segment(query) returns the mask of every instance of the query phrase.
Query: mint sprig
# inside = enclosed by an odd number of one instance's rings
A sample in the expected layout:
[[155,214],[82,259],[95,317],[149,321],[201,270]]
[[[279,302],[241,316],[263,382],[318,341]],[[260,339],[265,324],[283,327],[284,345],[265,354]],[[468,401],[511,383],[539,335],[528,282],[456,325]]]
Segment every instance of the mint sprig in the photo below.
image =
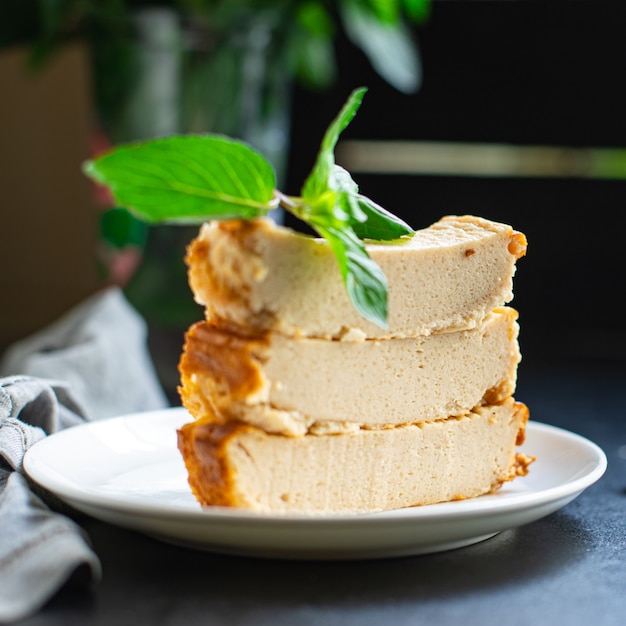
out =
[[109,187],[117,203],[149,223],[199,223],[209,218],[254,218],[277,206],[274,190],[276,184],[274,170],[264,157],[242,142],[218,135],[187,135],[162,138],[140,143],[122,145],[94,160],[85,162],[84,172],[96,181]]
[[384,328],[387,324],[388,285],[383,272],[368,254],[363,240],[388,241],[412,235],[414,231],[404,222],[360,193],[357,185],[348,172],[335,163],[334,152],[339,136],[354,117],[367,90],[361,87],[353,91],[325,134],[313,168],[302,188],[300,196],[288,196],[277,190],[274,170],[265,157],[243,142],[215,134],[175,136],[120,146],[105,154],[84,164],[84,173],[97,182],[108,186],[117,203],[149,223],[200,223],[209,219],[249,219],[264,215],[281,205],[327,240],[336,258],[346,290],[357,311],[365,318]]

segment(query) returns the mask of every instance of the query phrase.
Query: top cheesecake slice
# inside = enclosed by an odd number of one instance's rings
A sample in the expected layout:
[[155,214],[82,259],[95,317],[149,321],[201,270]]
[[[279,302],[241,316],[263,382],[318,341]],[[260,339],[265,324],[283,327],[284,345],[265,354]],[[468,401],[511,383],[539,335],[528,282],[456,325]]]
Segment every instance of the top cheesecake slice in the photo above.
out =
[[276,225],[269,219],[214,221],[204,224],[188,249],[186,259],[189,270],[189,283],[196,301],[205,307],[206,319],[221,326],[255,332],[274,331],[288,336],[333,339],[349,339],[409,337],[476,328],[491,310],[512,301],[516,261],[526,253],[526,237],[508,225],[473,216],[446,216],[429,227],[418,231],[411,237],[391,242],[366,244],[367,251],[384,272],[389,285],[388,329],[383,329],[360,316],[347,296],[334,255],[325,241]]

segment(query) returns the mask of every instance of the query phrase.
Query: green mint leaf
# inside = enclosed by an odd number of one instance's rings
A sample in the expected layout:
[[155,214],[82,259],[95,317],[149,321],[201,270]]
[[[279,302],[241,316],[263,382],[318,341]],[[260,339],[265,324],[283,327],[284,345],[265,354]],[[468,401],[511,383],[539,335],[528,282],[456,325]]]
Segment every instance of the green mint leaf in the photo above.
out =
[[366,215],[366,219],[353,225],[354,231],[359,238],[380,241],[391,241],[402,237],[413,236],[414,230],[405,222],[368,198],[361,195],[357,195],[356,199],[362,212]]
[[316,229],[319,234],[327,240],[337,260],[343,281],[350,299],[360,315],[384,329],[388,328],[388,286],[386,278],[379,266],[370,258],[363,243],[349,226],[343,225],[343,227],[329,226],[313,222],[311,225]]
[[[334,152],[339,136],[351,121],[358,110],[366,92],[366,88],[360,88],[353,91],[337,117],[333,121],[325,134],[314,166],[302,189],[302,196],[305,201],[318,208],[325,206],[317,200],[330,190],[338,193],[339,197],[334,203],[329,203],[334,211],[340,210],[349,216],[347,220],[360,238],[381,241],[394,240],[414,233],[413,229],[403,221],[366,197],[359,194],[359,187],[346,170],[335,163]],[[306,209],[300,216],[300,218],[307,222]]]
[[335,163],[334,152],[339,136],[354,117],[360,106],[367,89],[362,87],[353,91],[337,116],[327,130],[323,138],[313,169],[306,180],[301,192],[304,199],[313,198],[320,195],[329,188],[329,184]]
[[250,218],[265,214],[276,205],[274,194],[276,182],[274,170],[266,159],[243,142],[216,135],[188,135],[171,137],[122,146],[85,164],[84,171],[92,179],[109,187],[117,203],[151,223],[163,222],[198,223],[210,218]]
[[345,169],[335,164],[331,171],[329,179],[329,188],[337,192],[339,199],[339,204],[346,216],[346,219],[352,224],[365,221],[368,217],[362,210],[357,199],[358,197],[358,186]]
[[[336,257],[345,287],[355,307],[362,316],[387,329],[387,281],[382,271],[368,255],[363,239],[379,241],[395,240],[414,232],[407,224],[358,192],[358,186],[347,171],[335,163],[334,150],[339,136],[356,114],[367,88],[355,89],[324,135],[315,164],[303,187],[300,197],[286,196],[276,189],[275,173],[267,160],[245,143],[218,135],[200,135],[176,136],[121,146],[83,165],[85,174],[109,188],[118,204],[146,222],[198,223],[211,219],[248,219],[263,215],[280,204],[310,226],[327,240]],[[111,221],[109,232],[111,242],[120,245],[132,238],[132,232],[124,230],[130,223]]]
[[347,171],[336,164],[331,173],[329,185],[332,189],[342,193],[340,202],[343,209],[350,217],[350,222],[359,238],[381,241],[394,240],[414,233],[413,229],[405,222],[370,199],[360,194],[358,186]]
[[349,296],[358,312],[365,318],[387,329],[388,285],[382,270],[369,257],[362,239],[367,238],[374,240],[394,240],[413,233],[412,229],[401,220],[359,193],[359,187],[347,171],[335,163],[334,151],[339,137],[356,113],[366,92],[365,87],[353,91],[345,104],[324,135],[315,164],[302,189],[300,201],[292,208],[294,213],[328,241],[337,260],[343,281]]

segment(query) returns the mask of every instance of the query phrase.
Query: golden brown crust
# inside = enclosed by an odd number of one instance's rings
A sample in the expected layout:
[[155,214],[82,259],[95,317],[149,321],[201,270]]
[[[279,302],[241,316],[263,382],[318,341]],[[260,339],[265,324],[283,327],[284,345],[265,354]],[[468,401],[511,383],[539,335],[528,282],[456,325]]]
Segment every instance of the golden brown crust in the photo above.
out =
[[529,419],[529,409],[524,403],[517,401],[515,404],[516,414],[520,419],[522,425],[518,432],[516,440],[516,446],[520,446],[524,443],[525,439],[526,431],[526,426]]
[[[185,337],[185,344],[179,365],[181,384],[179,391],[183,405],[196,417],[208,413],[217,413],[215,419],[221,421],[229,416],[227,408],[238,400],[248,398],[263,387],[264,380],[261,367],[264,358],[263,353],[269,341],[265,335],[252,338],[233,332],[225,332],[206,322],[199,322],[192,325],[188,330]],[[211,388],[199,388],[200,382]],[[200,404],[204,400],[207,404]]]
[[514,231],[511,236],[511,238],[508,247],[509,252],[517,259],[519,259],[525,255],[527,250],[527,240],[524,234]]
[[515,475],[511,478],[525,476],[529,473],[529,467],[536,459],[536,457],[528,455],[521,453],[517,453],[515,459],[515,463],[512,469]]
[[235,422],[231,422],[224,424],[215,424],[199,422],[192,422],[185,425],[177,431],[178,447],[184,460],[188,475],[188,482],[195,497],[202,506],[238,506],[234,488],[235,482],[233,473],[228,457],[225,452],[228,439],[236,434],[243,426]]
[[[188,269],[188,281],[197,302],[206,307],[206,317],[222,326],[236,328],[232,321],[220,315],[220,311],[227,310],[231,307],[246,309],[250,308],[250,286],[252,282],[248,280],[250,271],[258,276],[259,268],[254,269],[252,261],[257,255],[253,242],[254,236],[260,227],[257,220],[225,220],[218,223],[220,235],[219,245],[212,239],[197,237],[187,247],[185,259]],[[241,266],[242,256],[224,255],[222,250],[229,248],[240,249],[248,252],[246,268]],[[259,321],[258,328],[270,328],[272,315],[268,312],[257,311],[256,315]],[[233,267],[224,267],[224,259],[230,259]],[[233,276],[240,276],[245,279],[233,281]],[[210,298],[200,298],[200,294],[210,294]],[[220,271],[215,271],[216,266]],[[269,318],[264,322],[265,317]]]

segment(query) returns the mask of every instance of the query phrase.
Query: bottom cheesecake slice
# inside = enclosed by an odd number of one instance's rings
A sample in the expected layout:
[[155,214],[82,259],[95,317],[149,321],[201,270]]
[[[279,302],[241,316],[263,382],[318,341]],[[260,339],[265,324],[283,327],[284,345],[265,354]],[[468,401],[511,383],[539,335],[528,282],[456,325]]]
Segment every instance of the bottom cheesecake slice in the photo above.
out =
[[189,485],[202,506],[231,506],[260,511],[321,513],[370,512],[470,498],[496,491],[502,483],[524,474],[533,459],[515,452],[523,441],[529,413],[525,405],[510,397],[498,404],[482,406],[463,416],[432,422],[411,424],[385,429],[366,429],[338,435],[309,435],[294,437],[268,433],[254,426],[237,422],[217,424],[211,418],[202,418],[184,425],[178,432],[178,446],[187,467]]

